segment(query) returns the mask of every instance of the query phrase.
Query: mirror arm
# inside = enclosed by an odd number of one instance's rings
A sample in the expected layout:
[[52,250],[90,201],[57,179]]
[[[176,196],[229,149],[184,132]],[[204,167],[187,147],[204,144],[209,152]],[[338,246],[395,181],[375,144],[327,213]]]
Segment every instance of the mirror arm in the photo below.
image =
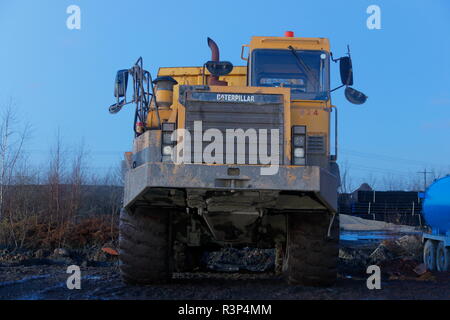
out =
[[347,85],[342,85],[340,86],[339,86],[331,90],[330,89],[330,93],[331,93]]
[[[342,57],[337,59],[334,59],[333,54],[334,53],[330,52],[330,56],[332,61],[336,63],[342,59]],[[351,57],[350,45],[347,45],[347,55],[350,59]]]
[[334,60],[333,54],[334,53],[330,52],[330,56],[332,61],[336,63],[341,60],[341,58],[335,59]]
[[152,101],[153,101],[158,123],[158,128],[161,129],[162,123],[159,112],[159,107],[154,86],[153,85],[153,80],[150,72],[143,69],[143,61],[142,57],[139,57],[131,69],[121,71],[127,71],[127,77],[131,75],[133,83],[133,95],[130,102],[127,101],[127,92],[125,91],[122,102],[119,98],[123,98],[117,94],[116,104],[112,105],[109,109],[111,113],[118,113],[123,106],[133,103],[136,104],[136,108],[134,118],[133,129],[137,136],[136,124],[138,120],[143,123],[146,123],[146,118],[150,110]]

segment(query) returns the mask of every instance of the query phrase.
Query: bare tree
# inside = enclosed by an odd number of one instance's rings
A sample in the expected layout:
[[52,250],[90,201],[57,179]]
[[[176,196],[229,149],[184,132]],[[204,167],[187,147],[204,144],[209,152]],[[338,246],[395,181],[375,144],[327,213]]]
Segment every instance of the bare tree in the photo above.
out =
[[436,180],[446,176],[449,174],[450,174],[450,170],[448,167],[447,169],[441,168],[435,168],[434,170],[433,168],[431,174],[430,179],[431,177],[430,182],[431,183]]
[[47,196],[48,206],[47,212],[48,216],[48,238],[51,238],[52,226],[53,224],[58,230],[62,222],[61,214],[62,196],[62,184],[65,177],[66,170],[65,151],[62,144],[60,132],[58,128],[56,139],[53,147],[51,148],[49,165],[47,175],[47,188],[48,192]]
[[5,193],[13,178],[14,171],[16,167],[18,160],[22,155],[22,151],[26,136],[27,131],[25,126],[24,128],[18,130],[19,122],[16,115],[15,105],[11,97],[3,109],[3,113],[1,114],[0,131],[0,219],[3,217],[5,197]]
[[353,181],[350,170],[350,166],[348,162],[346,160],[345,162],[340,164],[340,169],[341,185],[339,189],[340,194],[341,193],[351,193],[354,187],[353,184]]
[[[111,235],[114,234],[113,230],[117,222],[118,214],[122,206],[123,194],[123,178],[122,165],[109,169],[103,180],[103,185],[108,186],[110,190],[108,200],[108,206],[110,210],[110,221]],[[110,239],[113,241],[116,239]]]
[[72,158],[71,170],[70,174],[68,178],[68,183],[70,187],[70,201],[68,211],[68,218],[71,219],[75,216],[80,206],[82,193],[81,187],[85,182],[86,178],[86,174],[85,169],[86,168],[85,161],[87,154],[86,149],[85,151],[84,141],[82,141],[78,148],[75,150],[73,160]]
[[423,189],[423,184],[422,177],[417,174],[417,173],[414,172],[410,174],[410,175],[407,182],[407,189],[411,191],[417,191],[417,192]]
[[376,176],[372,173],[371,172],[367,178],[366,177],[366,182],[372,189],[376,190],[378,186],[378,180],[377,176]]
[[407,190],[408,188],[408,182],[405,178],[398,175],[392,174],[385,174],[382,179],[384,187],[387,191],[394,191]]
[[73,150],[73,156],[66,181],[65,190],[67,194],[63,198],[63,209],[59,217],[60,221],[61,236],[59,240],[59,246],[64,245],[66,240],[65,236],[69,227],[74,223],[76,217],[79,212],[83,199],[83,186],[86,181],[85,163],[87,154],[83,140],[78,147]]

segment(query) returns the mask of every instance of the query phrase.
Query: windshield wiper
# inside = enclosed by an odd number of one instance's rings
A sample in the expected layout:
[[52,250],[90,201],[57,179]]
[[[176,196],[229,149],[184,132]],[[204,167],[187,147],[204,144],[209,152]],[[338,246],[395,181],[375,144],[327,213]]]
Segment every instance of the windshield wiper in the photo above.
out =
[[309,67],[297,53],[295,49],[290,45],[288,48],[292,53],[296,59],[298,63],[298,64],[304,69],[300,71],[304,71],[307,75],[308,78],[312,78],[317,84],[318,82],[318,80],[316,76]]
[[311,72],[310,68],[306,65],[306,64],[298,55],[295,49],[291,46],[289,46],[288,49],[290,49],[290,50],[296,59],[297,61],[307,73]]

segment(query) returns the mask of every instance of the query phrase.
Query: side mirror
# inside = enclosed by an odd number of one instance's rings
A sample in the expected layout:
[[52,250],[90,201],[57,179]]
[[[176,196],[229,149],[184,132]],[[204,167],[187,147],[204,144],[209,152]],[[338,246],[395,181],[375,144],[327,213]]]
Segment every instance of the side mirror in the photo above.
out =
[[367,101],[368,97],[364,94],[350,87],[347,87],[345,90],[345,96],[349,102],[359,105],[363,104]]
[[115,81],[115,85],[114,96],[117,98],[125,97],[126,95],[127,88],[128,82],[128,70],[121,70],[117,72],[117,73]]
[[352,61],[350,57],[343,57],[339,59],[340,63],[340,69],[341,81],[343,85],[348,86],[354,85],[353,84],[353,76]]

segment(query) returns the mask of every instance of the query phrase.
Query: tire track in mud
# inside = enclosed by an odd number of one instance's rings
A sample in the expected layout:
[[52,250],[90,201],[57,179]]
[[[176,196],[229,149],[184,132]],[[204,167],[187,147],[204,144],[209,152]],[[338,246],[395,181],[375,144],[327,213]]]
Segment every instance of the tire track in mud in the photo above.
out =
[[[43,275],[28,276],[19,280],[7,281],[0,283],[0,299],[16,300],[30,300],[39,299],[39,296],[34,297],[35,294],[41,290],[42,286],[48,286],[54,279],[54,274],[45,274]],[[25,296],[22,294],[27,293]]]
[[46,275],[42,275],[32,276],[26,277],[22,279],[13,281],[8,281],[0,283],[0,288],[2,288],[8,286],[17,285],[26,283],[30,281],[42,279],[47,278],[51,276],[52,275],[48,274]]
[[[81,280],[82,286],[81,290],[69,290],[66,283],[67,279],[70,275],[66,273],[67,267],[63,266],[56,267],[52,266],[41,266],[21,268],[17,267],[0,267],[0,300],[32,300],[55,299],[99,299],[94,294],[96,290],[103,287],[107,281],[107,277],[99,275],[99,271],[91,268],[87,270],[82,269]],[[21,274],[16,274],[19,273],[25,273],[21,279]],[[7,279],[12,277],[14,280]]]
[[[85,297],[81,297],[77,296],[82,292],[77,290],[70,290],[67,288],[66,279],[65,281],[58,283],[55,285],[47,287],[37,291],[30,294],[27,294],[18,298],[20,300],[32,300],[55,299],[61,299],[61,297],[66,297],[66,299],[96,299],[93,293],[87,292],[87,295]],[[86,281],[95,281],[103,279],[99,276],[85,276],[80,278],[83,284],[86,284]]]
[[434,282],[400,281],[382,281],[382,290],[367,290],[365,278],[340,278],[336,286],[329,288],[317,288],[286,285],[280,277],[270,274],[205,273],[175,274],[172,282],[167,284],[143,286],[131,286],[123,284],[118,271],[116,267],[93,267],[81,268],[81,290],[69,290],[66,285],[67,277],[66,266],[44,266],[22,267],[0,267],[0,299],[45,300],[112,300],[123,299],[152,300],[169,299],[173,300],[184,299],[204,300],[217,299],[254,299],[258,300],[285,299],[450,299],[450,275],[440,274]]

